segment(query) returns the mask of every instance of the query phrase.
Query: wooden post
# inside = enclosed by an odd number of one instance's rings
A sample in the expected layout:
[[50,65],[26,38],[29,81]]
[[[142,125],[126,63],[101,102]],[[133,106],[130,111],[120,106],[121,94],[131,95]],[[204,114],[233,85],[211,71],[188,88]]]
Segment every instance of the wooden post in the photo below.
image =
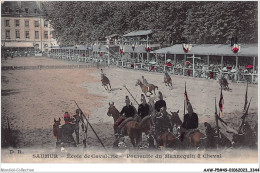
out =
[[210,65],[209,60],[209,55],[207,55],[207,65],[209,66]]
[[176,54],[174,54],[174,64],[176,67],[177,61]]
[[156,55],[156,61],[157,63],[158,56],[157,52]]
[[238,68],[238,56],[236,56],[236,68]]
[[165,56],[164,69],[164,73],[166,70],[166,66],[165,66],[167,58],[166,60],[167,56],[167,54],[165,52]]
[[195,61],[195,58],[193,53],[193,78],[195,74],[195,63],[194,65]]
[[108,44],[108,67],[110,64],[110,52],[109,49],[110,51],[110,46]]
[[255,70],[255,57],[253,57],[253,69],[252,80],[252,84],[254,82],[254,78]]
[[183,77],[185,73],[186,58],[186,53],[184,56],[184,60],[183,73]]
[[221,71],[223,68],[223,56],[221,56]]

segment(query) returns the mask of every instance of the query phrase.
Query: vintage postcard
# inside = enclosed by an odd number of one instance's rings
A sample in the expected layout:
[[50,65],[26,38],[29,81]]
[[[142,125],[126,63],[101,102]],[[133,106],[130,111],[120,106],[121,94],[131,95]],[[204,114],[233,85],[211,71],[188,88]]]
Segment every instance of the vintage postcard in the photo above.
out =
[[140,171],[159,172],[259,172],[258,143],[258,1],[252,1],[89,1],[1,1],[1,172],[42,172],[47,171],[77,172],[96,171],[103,172],[117,170],[121,166],[125,168],[122,172]]

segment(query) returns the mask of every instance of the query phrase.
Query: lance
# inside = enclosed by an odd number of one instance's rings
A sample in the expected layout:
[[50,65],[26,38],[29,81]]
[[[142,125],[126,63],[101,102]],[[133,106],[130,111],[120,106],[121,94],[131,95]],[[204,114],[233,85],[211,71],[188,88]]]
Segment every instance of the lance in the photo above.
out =
[[139,104],[130,92],[127,88],[126,85],[123,85],[123,87],[125,87],[128,92],[137,104],[138,106]]
[[218,120],[217,107],[216,100],[216,96],[215,99],[215,118],[217,130],[217,136],[219,140],[219,131]]
[[89,122],[85,115],[78,105],[76,101],[74,99],[74,101],[78,108],[81,112],[83,116],[92,130],[101,144],[106,151],[107,151],[103,143],[99,137],[98,136],[91,124]]
[[247,83],[246,92],[245,97],[244,110],[245,112],[247,105],[248,101],[247,100],[248,95],[247,97],[248,89],[248,81]]
[[241,130],[244,123],[245,119],[248,114],[248,110],[252,99],[252,96],[251,98],[248,105],[247,109],[243,116],[241,117],[242,119],[242,121],[238,131],[238,133],[241,133]]

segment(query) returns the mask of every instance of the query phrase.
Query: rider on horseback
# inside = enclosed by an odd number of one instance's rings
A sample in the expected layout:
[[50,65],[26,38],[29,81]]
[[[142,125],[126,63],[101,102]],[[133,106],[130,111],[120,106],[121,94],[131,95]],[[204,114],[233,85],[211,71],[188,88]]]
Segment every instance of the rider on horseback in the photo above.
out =
[[146,115],[147,117],[150,113],[149,105],[146,103],[146,100],[144,94],[141,94],[141,102],[143,102],[139,105],[138,110],[138,114],[141,118],[142,120]]
[[145,76],[142,76],[143,83],[148,89],[149,92],[149,84],[145,78],[143,77]]
[[160,112],[157,113],[154,119],[154,135],[157,145],[159,145],[160,136],[164,133],[167,132],[169,132],[169,129],[172,133],[172,127],[171,122],[169,116],[169,115],[166,110],[167,109],[166,106],[162,106],[164,107],[161,107]]
[[[120,113],[120,119],[119,117],[115,124],[117,128],[118,126],[119,128],[119,125],[123,123],[125,120],[126,119],[131,117],[134,118],[134,117],[137,113],[137,112],[134,106],[130,105],[130,100],[128,96],[126,96],[125,100],[126,106],[123,107]],[[117,136],[120,131],[116,131],[118,132],[115,134]]]
[[65,124],[60,127],[60,132],[62,132],[58,134],[60,134],[58,137],[58,141],[60,141],[62,146],[65,146],[76,147],[76,143],[72,135],[76,129],[76,124],[71,123],[71,119],[69,114],[67,113],[69,112],[65,112],[64,117]]
[[182,125],[182,129],[181,130],[182,132],[180,137],[181,141],[183,141],[185,133],[190,133],[196,129],[198,128],[198,116],[194,111],[193,113],[193,109],[192,106],[190,102],[188,102],[188,106],[187,107],[188,113],[184,115],[184,121]]

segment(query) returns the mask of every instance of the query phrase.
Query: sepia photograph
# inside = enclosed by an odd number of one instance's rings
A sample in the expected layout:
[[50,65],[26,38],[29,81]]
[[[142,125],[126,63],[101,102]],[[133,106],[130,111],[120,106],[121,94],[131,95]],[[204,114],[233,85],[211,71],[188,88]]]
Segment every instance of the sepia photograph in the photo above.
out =
[[259,172],[258,145],[258,1],[1,1],[1,172],[114,172],[184,172]]

